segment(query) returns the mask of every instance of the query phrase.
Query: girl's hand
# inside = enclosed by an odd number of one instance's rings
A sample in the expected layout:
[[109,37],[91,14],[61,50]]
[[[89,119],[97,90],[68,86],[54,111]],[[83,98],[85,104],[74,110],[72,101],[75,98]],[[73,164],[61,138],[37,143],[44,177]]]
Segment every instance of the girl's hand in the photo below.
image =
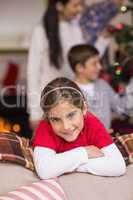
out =
[[85,147],[85,148],[87,152],[88,156],[88,158],[94,158],[103,157],[104,155],[102,151],[97,147],[92,145],[88,146]]

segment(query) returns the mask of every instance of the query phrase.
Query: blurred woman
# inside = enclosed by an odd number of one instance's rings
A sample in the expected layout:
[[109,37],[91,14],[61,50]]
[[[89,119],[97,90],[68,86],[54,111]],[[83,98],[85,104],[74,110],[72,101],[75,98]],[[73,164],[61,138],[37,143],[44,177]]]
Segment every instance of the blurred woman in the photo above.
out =
[[28,89],[28,110],[30,117],[30,124],[33,129],[37,126],[42,117],[42,111],[39,104],[41,91],[44,86],[50,81],[55,78],[59,76],[63,76],[71,78],[72,76],[72,72],[67,61],[67,53],[71,46],[84,42],[80,28],[77,23],[73,23],[73,19],[79,14],[83,11],[84,5],[83,0],[49,0],[47,8],[42,20],[36,27],[33,33],[29,52],[28,67],[27,79]]

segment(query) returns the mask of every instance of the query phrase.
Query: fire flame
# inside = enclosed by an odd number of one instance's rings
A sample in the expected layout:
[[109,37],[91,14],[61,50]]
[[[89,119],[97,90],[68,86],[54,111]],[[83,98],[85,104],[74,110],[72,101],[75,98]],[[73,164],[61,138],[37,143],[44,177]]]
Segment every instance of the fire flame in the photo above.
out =
[[14,132],[19,133],[21,129],[21,126],[18,124],[17,123],[13,124],[11,123],[7,120],[3,118],[0,118],[0,132]]

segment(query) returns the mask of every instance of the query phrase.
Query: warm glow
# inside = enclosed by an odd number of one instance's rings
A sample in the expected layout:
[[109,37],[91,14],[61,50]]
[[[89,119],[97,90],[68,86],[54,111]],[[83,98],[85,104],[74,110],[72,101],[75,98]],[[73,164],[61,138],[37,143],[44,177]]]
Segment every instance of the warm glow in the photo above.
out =
[[20,132],[21,128],[19,124],[14,124],[12,128],[14,132],[18,132],[16,133]]
[[16,133],[20,132],[21,128],[19,124],[11,124],[10,122],[3,118],[0,118],[0,132],[16,132]]

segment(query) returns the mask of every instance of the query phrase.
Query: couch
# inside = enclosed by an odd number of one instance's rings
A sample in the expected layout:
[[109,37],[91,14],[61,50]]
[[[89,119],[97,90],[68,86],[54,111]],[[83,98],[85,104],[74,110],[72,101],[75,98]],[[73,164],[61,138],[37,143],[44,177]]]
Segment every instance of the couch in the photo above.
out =
[[[68,200],[133,200],[133,164],[132,164],[127,167],[127,172],[124,176],[118,177],[101,177],[83,173],[75,173],[63,175],[64,176],[59,177],[59,181],[67,196]],[[4,195],[8,192],[16,189],[20,186],[22,186],[39,180],[35,173],[23,167],[16,164],[6,163],[0,163],[0,196]]]

